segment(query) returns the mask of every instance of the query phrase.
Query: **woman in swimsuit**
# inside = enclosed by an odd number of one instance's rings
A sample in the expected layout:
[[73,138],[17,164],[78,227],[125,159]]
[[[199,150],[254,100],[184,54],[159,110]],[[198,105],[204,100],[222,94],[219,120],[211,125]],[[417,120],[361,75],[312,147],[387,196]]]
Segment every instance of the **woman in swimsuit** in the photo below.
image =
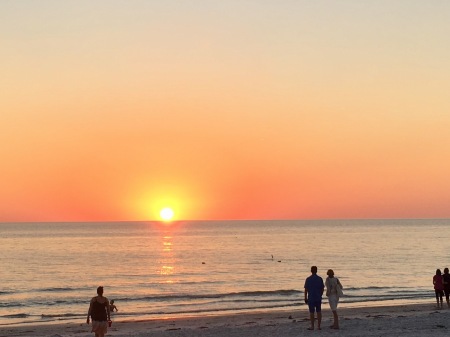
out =
[[103,337],[107,332],[108,323],[110,320],[110,306],[109,302],[107,298],[103,296],[103,287],[97,287],[97,292],[98,296],[93,297],[90,302],[87,319],[87,325],[92,317],[92,328],[91,332],[95,332],[95,337]]

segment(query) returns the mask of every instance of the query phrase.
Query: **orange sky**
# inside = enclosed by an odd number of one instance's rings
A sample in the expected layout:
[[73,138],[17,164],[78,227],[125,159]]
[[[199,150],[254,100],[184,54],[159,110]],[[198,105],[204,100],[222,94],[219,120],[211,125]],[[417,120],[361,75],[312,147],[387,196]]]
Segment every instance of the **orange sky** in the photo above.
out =
[[176,219],[306,219],[329,218],[421,218],[450,216],[450,99],[450,47],[448,43],[450,3],[439,1],[314,1],[206,1],[73,1],[0,1],[0,221],[84,221],[157,219],[161,207],[173,207]]

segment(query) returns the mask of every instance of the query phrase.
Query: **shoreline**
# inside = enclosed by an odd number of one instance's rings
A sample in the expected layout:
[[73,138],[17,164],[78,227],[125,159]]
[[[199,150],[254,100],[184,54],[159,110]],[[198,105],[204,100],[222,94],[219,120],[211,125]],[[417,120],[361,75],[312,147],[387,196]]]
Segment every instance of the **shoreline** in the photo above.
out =
[[[329,329],[332,319],[332,313],[326,300],[322,305],[322,331],[308,331],[309,323],[309,313],[306,307],[289,310],[247,313],[227,315],[215,315],[199,317],[177,317],[137,320],[114,320],[106,336],[125,337],[142,337],[146,336],[167,337],[191,336],[208,337],[226,337],[233,336],[237,337],[306,336],[313,334],[319,334],[323,336],[401,336],[415,337],[424,336],[448,336],[450,332],[450,310],[444,302],[444,309],[438,310],[434,302],[423,304],[408,304],[383,306],[346,307],[338,308],[341,330],[335,330]],[[90,331],[90,327],[84,321],[79,323],[65,323],[39,324],[19,326],[0,327],[0,336],[17,337],[80,337],[95,336]]]

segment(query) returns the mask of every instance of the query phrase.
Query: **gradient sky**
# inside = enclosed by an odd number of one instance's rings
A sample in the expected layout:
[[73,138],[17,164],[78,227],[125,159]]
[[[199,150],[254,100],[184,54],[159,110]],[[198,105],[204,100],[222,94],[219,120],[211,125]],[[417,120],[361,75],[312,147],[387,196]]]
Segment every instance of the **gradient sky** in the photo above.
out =
[[159,210],[166,205],[174,209],[177,219],[317,219],[340,218],[432,218],[450,217],[450,6],[449,1],[396,0],[293,1],[207,0],[154,1],[118,0],[37,1],[5,0],[0,2],[0,221],[96,221],[157,219]]

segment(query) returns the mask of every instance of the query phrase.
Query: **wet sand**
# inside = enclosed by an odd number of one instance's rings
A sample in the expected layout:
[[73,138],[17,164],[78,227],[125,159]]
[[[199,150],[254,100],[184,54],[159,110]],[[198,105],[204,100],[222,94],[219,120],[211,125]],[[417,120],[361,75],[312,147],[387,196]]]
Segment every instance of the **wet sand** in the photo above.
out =
[[[305,308],[289,311],[267,312],[221,316],[194,317],[190,318],[186,317],[137,321],[121,320],[119,315],[115,317],[112,326],[109,330],[107,336],[124,337],[191,337],[257,337],[346,336],[406,336],[410,337],[427,336],[450,336],[450,310],[446,308],[438,310],[433,303],[425,304],[351,308],[338,309],[340,320],[341,330],[334,330],[329,328],[332,322],[332,314],[325,302],[322,310],[323,318],[321,330],[309,331],[309,314]],[[17,327],[0,327],[0,336],[19,337],[82,337],[95,336],[90,331],[90,326],[83,322],[78,323],[66,323],[46,325],[29,325]]]

